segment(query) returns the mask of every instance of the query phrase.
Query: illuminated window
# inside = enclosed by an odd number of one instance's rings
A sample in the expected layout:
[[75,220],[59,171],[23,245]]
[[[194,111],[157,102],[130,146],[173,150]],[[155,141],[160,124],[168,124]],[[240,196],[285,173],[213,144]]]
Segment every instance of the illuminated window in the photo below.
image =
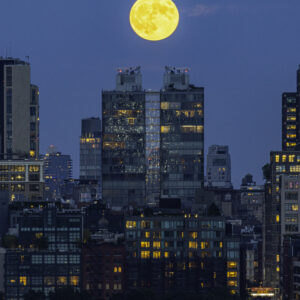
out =
[[165,258],[169,258],[169,252],[164,252],[164,256]]
[[278,265],[276,268],[277,273],[278,272],[280,272],[280,267]]
[[70,279],[70,284],[73,286],[78,286],[79,284],[79,276],[71,276]]
[[280,222],[280,216],[278,215],[276,215],[276,222]]
[[295,156],[296,155],[289,155],[289,162],[294,162]]
[[39,239],[43,237],[43,233],[36,233],[35,236],[38,240]]
[[153,258],[155,259],[159,259],[161,256],[161,252],[159,251],[153,251]]
[[228,268],[232,269],[237,268],[237,262],[232,261],[228,261],[227,264],[227,268]]
[[127,229],[131,229],[136,228],[136,221],[127,221],[126,223],[126,227]]
[[230,280],[229,282],[228,280],[228,286],[235,287],[237,287],[237,281]]
[[146,238],[150,238],[150,232],[145,232],[145,236]]
[[65,276],[61,276],[57,277],[57,285],[67,285],[67,277]]
[[290,172],[300,172],[300,165],[293,165],[295,166],[290,166]]
[[142,229],[146,228],[149,229],[150,227],[150,221],[143,221],[145,220],[141,221],[141,227]]
[[235,271],[231,271],[227,272],[227,278],[237,277],[237,272]]
[[169,109],[169,102],[161,102],[161,109]]
[[189,241],[189,248],[192,249],[197,249],[198,247],[198,243],[194,241]]
[[21,276],[19,279],[20,285],[26,286],[27,284],[27,277],[25,276]]
[[190,235],[193,239],[197,239],[198,235],[198,233],[196,232],[191,232]]
[[141,251],[141,257],[142,259],[146,259],[150,258],[150,251]]
[[293,139],[296,138],[296,134],[287,134],[287,136],[285,136],[289,139]]
[[161,126],[161,133],[169,133],[170,131],[170,126]]
[[136,118],[128,118],[128,124],[132,125],[136,124],[135,123]]
[[286,155],[282,155],[282,162],[286,162]]
[[29,168],[29,172],[39,172],[40,168],[38,165],[30,165]]
[[35,151],[31,150],[30,151],[30,157],[34,157],[35,155]]
[[275,157],[275,162],[279,163],[277,162],[279,162],[279,157],[281,156],[277,155]]
[[276,262],[280,262],[280,255],[277,254],[276,257]]
[[201,249],[205,249],[209,248],[209,243],[207,242],[201,242]]
[[298,211],[298,204],[292,204],[292,210],[294,211]]
[[287,107],[287,111],[288,113],[291,112],[296,112],[296,108],[289,107],[288,109]]
[[107,290],[111,289],[110,288],[110,287],[109,283],[106,283],[105,288]]
[[161,247],[161,243],[158,241],[154,241],[153,244],[153,248],[159,249]]
[[296,125],[287,125],[287,130],[296,130]]
[[294,141],[293,143],[287,142],[286,145],[288,147],[295,147],[296,145],[296,144]]
[[224,247],[223,246],[223,242],[220,242],[220,248]]
[[114,273],[121,273],[122,271],[122,267],[118,266],[120,267],[115,266],[114,269]]
[[150,248],[150,242],[144,241],[141,242],[141,247],[144,248]]
[[296,116],[287,116],[287,121],[296,121]]

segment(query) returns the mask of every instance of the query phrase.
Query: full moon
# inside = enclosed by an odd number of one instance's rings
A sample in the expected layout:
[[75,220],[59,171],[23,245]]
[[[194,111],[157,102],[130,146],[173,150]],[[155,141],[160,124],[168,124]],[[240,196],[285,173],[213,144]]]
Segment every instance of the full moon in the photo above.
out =
[[177,27],[179,22],[179,13],[177,8],[175,4],[172,0],[137,0],[133,6],[130,13],[130,23],[133,29],[137,35],[144,39],[152,41],[157,41],[165,39],[174,33]]

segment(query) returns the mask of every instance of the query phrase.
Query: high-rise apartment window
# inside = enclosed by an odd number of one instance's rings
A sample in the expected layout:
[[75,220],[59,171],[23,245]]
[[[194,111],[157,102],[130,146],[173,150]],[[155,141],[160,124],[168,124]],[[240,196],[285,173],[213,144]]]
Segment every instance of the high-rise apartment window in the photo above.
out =
[[35,116],[36,114],[36,107],[32,106],[30,108],[30,116]]
[[12,67],[7,67],[6,70],[6,86],[12,86]]

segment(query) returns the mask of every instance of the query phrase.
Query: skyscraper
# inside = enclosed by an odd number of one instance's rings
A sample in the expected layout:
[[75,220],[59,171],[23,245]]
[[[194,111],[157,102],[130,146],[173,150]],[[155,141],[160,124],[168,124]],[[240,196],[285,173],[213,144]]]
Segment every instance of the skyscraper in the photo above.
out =
[[103,176],[102,181],[102,193],[103,199],[112,206],[121,206],[132,204],[140,206],[145,204],[146,196],[146,170],[145,147],[145,135],[146,131],[145,116],[145,97],[146,93],[142,89],[142,76],[139,68],[130,68],[128,69],[119,69],[116,79],[116,87],[114,91],[102,91],[103,133],[102,172]]
[[207,185],[211,187],[228,188],[232,188],[231,177],[231,161],[228,146],[212,145],[209,149],[207,157],[207,166],[206,175]]
[[39,154],[39,91],[37,86],[31,84],[30,69],[30,64],[19,59],[7,58],[0,58],[0,159],[21,159],[31,157],[37,158]]
[[82,119],[81,135],[80,142],[80,180],[97,180],[100,184],[101,178],[101,119],[97,118]]
[[48,149],[48,150],[44,157],[44,168],[45,188],[46,192],[49,192],[52,198],[56,198],[57,196],[61,196],[61,190],[63,186],[65,180],[68,180],[72,178],[72,160],[70,155],[64,155],[55,148],[52,144]]
[[121,206],[132,204],[139,206],[154,205],[158,202],[160,197],[179,198],[188,205],[194,200],[197,189],[202,189],[204,180],[203,171],[204,161],[203,157],[204,141],[204,119],[203,115],[204,101],[204,95],[203,88],[198,88],[190,84],[188,70],[166,67],[164,78],[164,87],[160,92],[148,90],[142,90],[142,76],[139,68],[118,69],[116,89],[112,91],[106,91],[102,92],[103,129],[103,199],[113,206]]
[[203,188],[204,184],[204,88],[191,85],[189,81],[189,71],[185,68],[176,68],[166,67],[164,77],[164,88],[161,92],[161,111],[160,115],[161,129],[160,158],[161,182],[161,196],[170,198],[175,197],[180,198],[185,205],[189,206],[195,197],[196,190]]
[[297,92],[287,92],[283,93],[282,98],[282,151],[291,151],[300,150],[300,109],[299,105],[300,99],[300,65],[297,71]]

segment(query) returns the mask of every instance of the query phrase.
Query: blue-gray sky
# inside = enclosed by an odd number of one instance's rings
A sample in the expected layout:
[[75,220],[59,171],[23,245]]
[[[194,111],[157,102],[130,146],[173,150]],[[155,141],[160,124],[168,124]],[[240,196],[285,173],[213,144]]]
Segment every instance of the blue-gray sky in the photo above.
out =
[[299,20],[300,0],[175,0],[181,15],[179,27],[173,36],[161,42],[150,42],[141,39],[132,32],[128,21],[129,11],[135,0],[1,0],[0,37],[0,55],[5,56],[7,48],[11,56],[24,58],[29,55],[32,68],[32,82],[40,86],[41,149],[43,153],[49,144],[54,144],[64,153],[71,154],[74,161],[74,175],[78,177],[79,151],[80,119],[100,115],[101,89],[113,89],[115,80],[115,72],[118,67],[142,65],[144,88],[159,89],[162,84],[162,77],[165,65],[191,67],[191,82],[196,85],[205,87],[205,148],[212,144],[229,144],[232,161],[232,175],[235,186],[240,185],[241,177],[250,171],[257,182],[262,182],[261,166],[269,160],[269,151],[281,149],[281,94],[285,91],[296,91],[296,70],[300,61],[300,24]]

